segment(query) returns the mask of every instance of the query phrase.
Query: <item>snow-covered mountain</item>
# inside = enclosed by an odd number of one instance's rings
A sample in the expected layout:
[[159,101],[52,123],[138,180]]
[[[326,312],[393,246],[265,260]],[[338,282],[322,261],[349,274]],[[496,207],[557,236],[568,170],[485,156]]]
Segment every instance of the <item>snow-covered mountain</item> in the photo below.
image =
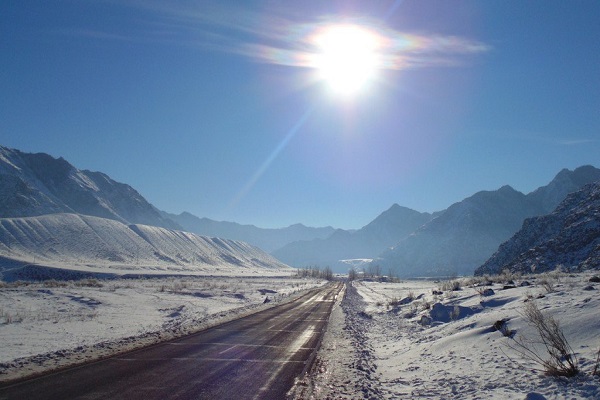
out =
[[409,236],[400,241],[391,249],[387,251],[374,261],[386,270],[390,269],[400,276],[427,276],[461,274],[470,274],[482,259],[484,260],[497,249],[498,244],[510,237],[519,227],[525,218],[540,211],[529,203],[525,195],[507,185],[495,191],[483,191],[452,205],[441,215],[424,225]]
[[244,241],[260,248],[268,252],[278,249],[289,243],[300,240],[308,240],[328,237],[335,229],[331,227],[323,227],[319,228],[307,227],[301,224],[295,224],[288,227],[275,229],[261,228],[251,225],[244,225],[233,222],[217,221],[206,218],[200,218],[187,212],[178,215],[166,213],[161,214],[165,217],[169,218],[181,226],[184,230],[201,235],[212,236]]
[[128,225],[116,220],[76,214],[61,213],[33,217],[0,219],[0,256],[5,261],[0,264],[0,271],[5,275],[15,274],[23,264],[30,264],[97,273],[132,274],[211,274],[216,275],[239,274],[261,274],[277,272],[291,272],[291,269],[260,249],[242,242],[201,236],[176,230],[137,224]]
[[271,253],[285,263],[298,267],[313,265],[328,265],[338,272],[346,272],[349,264],[342,264],[339,260],[373,258],[389,247],[393,245],[422,225],[431,220],[432,215],[428,213],[423,213],[395,204],[371,222],[359,230],[352,232],[339,229],[325,239],[317,239],[309,241],[299,241],[291,243]]
[[385,270],[391,269],[401,276],[434,276],[458,274],[470,274],[494,253],[500,244],[510,238],[521,226],[525,218],[547,214],[571,191],[579,189],[584,185],[600,179],[600,170],[590,166],[584,166],[571,171],[564,169],[548,184],[527,195],[522,194],[509,186],[505,186],[495,191],[483,191],[451,206],[443,213],[426,224],[385,252],[373,261]]
[[512,271],[519,271],[524,273],[549,271],[561,266],[568,268],[584,269],[600,268],[600,181],[585,186],[580,190],[571,194],[550,214],[543,216],[526,219],[518,232],[507,241],[501,245],[496,253],[480,267],[475,271],[475,275],[492,274],[498,273],[506,268]]
[[45,153],[32,154],[0,146],[0,217],[21,217],[36,216],[53,213],[75,213],[111,219],[125,223],[136,223],[178,229],[178,225],[172,221],[161,216],[158,210],[148,202],[135,190],[130,186],[113,180],[104,173],[79,170],[62,158],[57,159]]

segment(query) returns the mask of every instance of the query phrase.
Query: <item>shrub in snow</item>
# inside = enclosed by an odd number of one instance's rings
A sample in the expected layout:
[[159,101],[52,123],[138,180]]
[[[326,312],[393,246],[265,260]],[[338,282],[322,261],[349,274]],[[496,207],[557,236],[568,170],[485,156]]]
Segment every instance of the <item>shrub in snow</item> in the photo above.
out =
[[525,302],[525,309],[523,315],[528,322],[535,327],[548,356],[539,353],[536,349],[532,342],[525,339],[515,340],[516,346],[512,348],[526,358],[541,365],[547,374],[553,376],[560,376],[571,377],[576,375],[580,372],[577,366],[578,362],[573,350],[567,341],[559,324],[553,317],[545,315],[541,312],[534,301]]
[[596,283],[600,283],[600,277],[598,276],[594,276],[589,279],[589,282]]
[[442,291],[456,291],[461,290],[461,284],[460,280],[452,280],[450,281],[446,281],[441,284],[439,288]]
[[555,286],[554,288],[555,283],[554,279],[550,278],[545,278],[540,281],[540,283],[546,291],[546,293],[553,293],[555,290]]

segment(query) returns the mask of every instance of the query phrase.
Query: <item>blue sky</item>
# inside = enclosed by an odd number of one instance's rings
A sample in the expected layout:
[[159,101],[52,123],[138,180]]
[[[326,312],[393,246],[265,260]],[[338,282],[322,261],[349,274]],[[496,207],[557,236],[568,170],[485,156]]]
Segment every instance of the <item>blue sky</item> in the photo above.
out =
[[[199,216],[276,228],[298,222],[313,226],[360,228],[395,203],[421,211],[438,211],[480,190],[494,190],[506,184],[526,193],[549,182],[560,169],[589,164],[600,166],[600,2],[543,0],[523,2],[489,1],[198,1],[107,0],[0,2],[0,144],[29,152],[44,152],[65,158],[79,168],[105,172],[115,180],[130,184],[159,209],[176,213],[187,211]],[[361,93],[346,97],[334,95],[316,76],[315,68],[303,60],[310,35],[329,24],[363,24],[386,40],[387,63]]]

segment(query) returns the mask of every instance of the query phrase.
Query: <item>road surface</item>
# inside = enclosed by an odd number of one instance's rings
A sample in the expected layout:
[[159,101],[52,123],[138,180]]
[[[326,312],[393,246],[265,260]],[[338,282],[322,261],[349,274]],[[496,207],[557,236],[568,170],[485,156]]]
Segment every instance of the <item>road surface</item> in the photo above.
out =
[[0,388],[0,399],[145,399],[284,399],[295,378],[302,373],[318,342],[342,284],[338,283],[314,290],[294,301],[185,337],[83,366],[77,367],[20,383]]

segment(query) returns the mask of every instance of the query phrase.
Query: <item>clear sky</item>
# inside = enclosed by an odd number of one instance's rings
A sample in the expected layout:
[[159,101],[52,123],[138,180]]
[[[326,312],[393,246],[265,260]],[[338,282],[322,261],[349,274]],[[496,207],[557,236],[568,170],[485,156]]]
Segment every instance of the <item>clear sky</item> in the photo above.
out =
[[[10,0],[0,2],[0,144],[28,152],[44,152],[67,159],[78,168],[104,172],[118,181],[130,184],[159,209],[176,213],[188,211],[198,216],[277,228],[293,223],[358,229],[395,203],[421,211],[438,211],[480,190],[494,190],[506,184],[526,193],[548,183],[560,169],[590,164],[600,167],[600,2],[591,0],[382,1],[306,1]],[[366,34],[341,29],[341,44],[329,32],[332,27],[353,27]],[[324,70],[325,59],[344,64]],[[358,69],[367,79],[343,75]],[[358,88],[350,88],[349,83],[363,82]]]

